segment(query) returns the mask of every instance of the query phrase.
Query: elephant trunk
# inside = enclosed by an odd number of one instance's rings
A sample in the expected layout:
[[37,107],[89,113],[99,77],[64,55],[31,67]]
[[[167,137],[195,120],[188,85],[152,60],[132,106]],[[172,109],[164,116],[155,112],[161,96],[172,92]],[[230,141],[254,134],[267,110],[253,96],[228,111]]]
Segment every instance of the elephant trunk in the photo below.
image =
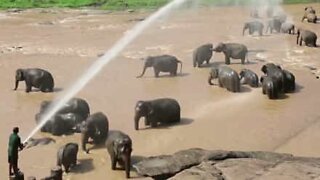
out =
[[300,30],[298,28],[297,33],[297,39],[296,43],[299,44],[299,42]]
[[141,74],[142,75],[137,76],[137,78],[141,78],[144,74],[146,70],[147,66],[144,66],[143,70]]
[[242,35],[243,33],[243,37],[245,32],[245,31],[247,28],[248,27],[244,26],[243,31]]
[[126,176],[126,178],[130,178],[130,172],[131,160],[130,153],[129,152],[125,154],[124,161]]
[[139,130],[139,126],[140,114],[139,116],[137,112],[134,119],[135,126],[135,130]]
[[89,150],[86,149],[86,145],[88,142],[89,137],[88,132],[87,130],[83,129],[82,128],[81,137],[81,142],[82,150],[87,153],[89,153]]
[[213,79],[211,75],[209,75],[208,80],[209,85],[215,85],[212,83],[212,79]]
[[19,80],[16,80],[15,82],[15,86],[14,90],[17,90],[19,82]]

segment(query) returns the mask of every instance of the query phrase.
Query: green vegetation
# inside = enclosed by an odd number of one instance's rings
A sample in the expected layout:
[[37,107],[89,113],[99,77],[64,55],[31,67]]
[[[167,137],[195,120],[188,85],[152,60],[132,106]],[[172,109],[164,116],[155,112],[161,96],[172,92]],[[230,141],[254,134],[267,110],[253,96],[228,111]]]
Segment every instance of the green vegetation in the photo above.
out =
[[[75,8],[87,6],[95,6],[104,9],[118,10],[131,9],[135,9],[144,8],[148,9],[160,7],[171,0],[0,0],[0,8],[4,9],[11,8],[20,8],[51,7],[66,7]],[[245,4],[252,1],[250,0],[202,0],[203,3],[208,4],[213,4],[228,5],[236,3],[239,4]],[[286,3],[303,3],[316,2],[320,2],[320,0],[282,0]],[[272,0],[275,1],[277,0]]]

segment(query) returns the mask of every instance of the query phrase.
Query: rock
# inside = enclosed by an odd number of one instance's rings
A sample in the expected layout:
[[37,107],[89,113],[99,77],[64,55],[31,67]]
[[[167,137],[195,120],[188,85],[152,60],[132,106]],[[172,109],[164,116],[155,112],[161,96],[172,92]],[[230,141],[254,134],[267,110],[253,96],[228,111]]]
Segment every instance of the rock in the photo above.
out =
[[22,9],[16,8],[10,8],[12,9],[8,9],[7,12],[10,13],[19,13],[23,11]]
[[224,178],[222,176],[222,172],[213,166],[214,163],[212,162],[204,162],[199,165],[186,170],[179,173],[175,176],[169,179],[172,180],[184,179],[193,180],[224,180]]
[[156,179],[165,179],[170,178],[175,180],[192,179],[211,179],[215,180],[226,179],[244,180],[247,179],[290,179],[290,177],[296,177],[292,179],[313,179],[316,177],[320,177],[320,159],[318,158],[295,157],[290,154],[284,154],[269,152],[257,151],[253,152],[231,151],[223,151],[219,150],[213,151],[209,151],[201,149],[189,149],[174,153],[173,155],[164,155],[146,158],[133,166],[139,175],[152,177]]

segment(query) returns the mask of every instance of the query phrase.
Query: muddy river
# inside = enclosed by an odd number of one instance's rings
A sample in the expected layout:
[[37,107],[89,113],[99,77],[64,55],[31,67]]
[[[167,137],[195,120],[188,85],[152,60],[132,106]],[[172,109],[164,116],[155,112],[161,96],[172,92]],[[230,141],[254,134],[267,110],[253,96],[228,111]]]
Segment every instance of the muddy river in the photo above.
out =
[[[242,35],[243,22],[251,20],[248,8],[240,7],[214,7],[212,8],[182,9],[157,22],[127,48],[77,95],[90,103],[91,113],[101,111],[108,116],[110,128],[126,132],[133,139],[133,160],[136,161],[142,157],[172,153],[182,149],[196,147],[210,149],[241,150],[258,150],[291,153],[301,156],[320,156],[320,113],[319,82],[316,78],[316,70],[310,71],[309,67],[320,68],[320,53],[319,48],[300,47],[295,44],[296,36],[285,34],[266,34],[262,37]],[[7,149],[8,138],[14,126],[20,126],[20,135],[24,140],[36,125],[34,116],[39,110],[41,101],[53,99],[69,86],[102,54],[141,18],[145,18],[150,12],[126,12],[108,13],[104,11],[52,9],[47,10],[35,9],[17,13],[0,11],[0,71],[2,79],[0,85],[0,129],[1,133],[0,164],[0,179],[8,178]],[[192,51],[200,45],[209,42],[236,42],[246,44],[250,51],[249,57],[250,63],[242,66],[236,59],[230,66],[238,71],[244,67],[254,70],[258,75],[262,75],[260,68],[265,62],[274,62],[294,73],[296,77],[297,89],[295,93],[287,94],[284,98],[277,100],[270,100],[262,94],[261,88],[242,87],[242,93],[232,93],[216,86],[209,86],[207,82],[209,68],[192,68]],[[169,96],[178,100],[181,106],[183,119],[181,124],[169,127],[161,127],[156,129],[144,128],[138,131],[134,130],[134,105],[139,100],[145,100]],[[76,142],[80,144],[80,134],[76,134],[60,137],[53,137],[57,143],[44,146],[39,146],[25,150],[20,153],[19,166],[26,176],[34,176],[41,178],[49,174],[50,170],[56,163],[56,151],[62,145],[68,142]],[[78,164],[68,175],[64,175],[65,179],[124,179],[124,171],[111,171],[109,156],[105,148],[98,148],[91,151],[88,155],[79,150]],[[15,69],[28,67],[37,67],[49,70],[54,75],[56,88],[54,93],[33,92],[26,94],[24,83],[20,83],[18,91],[13,91],[14,85]],[[143,78],[138,79],[135,77],[141,73],[143,64],[142,58],[149,55],[169,54],[174,55],[183,62],[183,73],[176,77],[163,76],[155,79],[153,70],[149,68]],[[301,23],[301,18],[305,5],[288,5],[283,7],[298,27],[308,28],[320,35],[320,24]],[[215,54],[211,61],[213,65],[223,64],[224,54]],[[52,137],[45,133],[37,133],[35,137]],[[312,4],[316,10],[320,10],[320,4]],[[139,177],[133,172],[133,177]]]

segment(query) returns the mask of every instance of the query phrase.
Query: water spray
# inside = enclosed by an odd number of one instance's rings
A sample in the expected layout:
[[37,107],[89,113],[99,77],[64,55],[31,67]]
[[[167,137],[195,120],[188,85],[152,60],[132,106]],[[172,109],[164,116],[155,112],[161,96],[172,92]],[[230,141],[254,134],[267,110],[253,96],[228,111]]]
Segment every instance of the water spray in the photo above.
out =
[[74,96],[92,79],[100,72],[105,65],[106,65],[113,59],[134,40],[148,27],[155,21],[161,17],[168,14],[174,9],[180,7],[186,0],[174,0],[169,3],[154,13],[146,19],[144,21],[140,22],[136,25],[130,30],[126,32],[124,36],[102,56],[93,63],[82,76],[61,95],[61,96],[51,103],[48,109],[42,117],[40,123],[32,131],[23,142],[26,143],[41,127],[45,125],[45,124],[55,113],[59,111],[61,107],[65,104]]

